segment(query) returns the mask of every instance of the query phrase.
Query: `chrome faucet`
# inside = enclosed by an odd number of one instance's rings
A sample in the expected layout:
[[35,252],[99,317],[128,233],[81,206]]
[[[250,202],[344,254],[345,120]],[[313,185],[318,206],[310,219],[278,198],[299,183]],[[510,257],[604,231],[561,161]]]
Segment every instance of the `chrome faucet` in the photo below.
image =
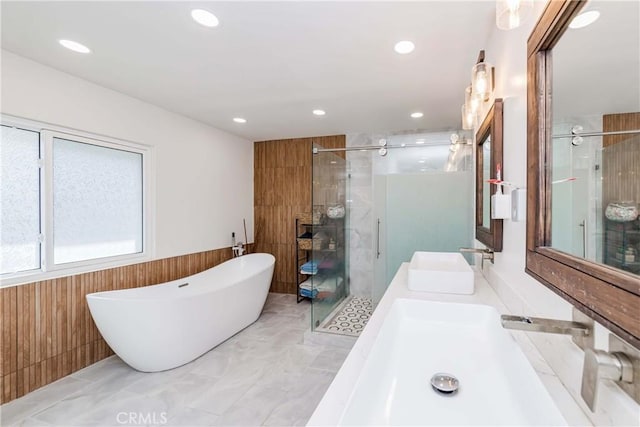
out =
[[477,253],[481,254],[481,269],[483,269],[485,259],[489,260],[493,265],[494,261],[494,251],[488,248],[481,249],[483,248],[472,248],[462,247],[458,250],[463,253]]
[[591,411],[594,412],[595,408],[596,394],[598,379],[608,379],[616,381],[623,381],[629,383],[633,382],[633,368],[631,360],[623,353],[614,352],[610,353],[602,350],[586,349],[585,353],[581,389],[581,396]]
[[594,412],[596,400],[598,380],[603,379],[613,380],[638,403],[640,403],[640,351],[634,348],[612,334],[609,337],[609,346],[610,352],[589,348],[585,350],[581,389],[581,396],[591,411]]
[[242,256],[245,250],[242,242],[239,242],[233,246],[232,247],[233,255],[234,257],[238,257]]
[[511,329],[535,332],[541,332],[563,334],[581,337],[591,336],[592,331],[591,327],[587,324],[579,322],[551,319],[512,315],[502,315],[501,320],[502,326],[507,329]]
[[584,350],[584,360],[581,389],[581,396],[593,413],[595,407],[598,379],[607,379],[615,381],[622,389],[638,403],[640,403],[640,350],[633,347],[613,334],[609,335],[609,352],[594,349],[594,321],[583,314],[574,307],[572,316],[574,320],[570,321],[522,316],[510,315],[501,315],[501,321],[503,328],[535,332],[541,332],[571,335],[574,343]]

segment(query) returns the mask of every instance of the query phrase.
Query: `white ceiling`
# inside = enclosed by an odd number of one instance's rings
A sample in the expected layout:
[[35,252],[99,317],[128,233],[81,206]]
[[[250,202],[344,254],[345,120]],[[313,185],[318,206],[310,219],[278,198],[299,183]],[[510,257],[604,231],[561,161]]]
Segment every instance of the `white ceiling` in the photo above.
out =
[[[44,64],[203,122],[251,140],[260,140],[332,134],[360,131],[379,132],[418,129],[434,131],[459,129],[464,87],[470,82],[470,69],[494,28],[495,1],[364,2],[218,2],[165,1],[148,2],[20,2],[2,1],[2,48]],[[221,20],[217,28],[201,27],[190,18],[192,8],[206,8]],[[63,49],[56,41],[62,38],[78,41],[93,49],[93,54],[83,55]],[[392,51],[395,42],[405,39],[413,40],[417,48],[412,54],[401,56]],[[326,110],[327,116],[317,117],[310,112],[317,107]],[[413,111],[424,111],[424,118],[414,120],[408,116]],[[232,117],[246,117],[247,124],[233,123]]]
[[[579,29],[568,29],[553,49],[553,79],[552,83],[554,120],[562,122],[585,116],[599,116],[603,114],[635,112],[640,111],[640,1],[589,1],[582,11],[595,10],[600,12],[600,18],[589,26]],[[585,127],[585,131],[594,131]]]

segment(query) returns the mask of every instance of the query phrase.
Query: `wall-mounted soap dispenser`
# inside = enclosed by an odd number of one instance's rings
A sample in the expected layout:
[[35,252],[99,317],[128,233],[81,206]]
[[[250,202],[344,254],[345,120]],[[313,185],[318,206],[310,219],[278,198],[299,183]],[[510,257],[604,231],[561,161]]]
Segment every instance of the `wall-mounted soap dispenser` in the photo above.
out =
[[515,222],[520,222],[526,220],[526,189],[522,188],[515,188],[511,193],[511,220]]
[[503,194],[503,182],[501,179],[501,166],[499,163],[496,167],[496,184],[497,188],[496,193],[491,196],[491,219],[511,219],[511,196],[508,194]]

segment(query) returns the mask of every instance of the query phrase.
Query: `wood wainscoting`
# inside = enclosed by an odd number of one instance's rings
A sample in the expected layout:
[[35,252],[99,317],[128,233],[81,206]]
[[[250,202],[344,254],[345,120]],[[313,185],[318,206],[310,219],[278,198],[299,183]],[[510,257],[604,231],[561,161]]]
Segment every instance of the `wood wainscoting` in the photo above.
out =
[[231,248],[213,250],[87,273],[9,287],[0,288],[0,347],[1,351],[0,374],[0,403],[8,402],[114,354],[100,335],[91,317],[85,297],[87,293],[147,286],[186,277],[208,269],[232,258]]
[[[640,204],[640,163],[638,154],[640,138],[638,134],[625,135],[609,135],[603,136],[603,140],[602,169],[602,211],[610,202],[633,201]],[[636,130],[640,128],[640,112],[603,115],[603,132]]]
[[314,144],[327,148],[344,148],[346,143],[346,135],[336,135],[318,137],[254,142],[254,223],[256,251],[270,253],[277,258],[270,292],[296,294],[295,259],[296,255],[295,216],[299,213],[305,212],[310,213],[312,205],[312,148]]

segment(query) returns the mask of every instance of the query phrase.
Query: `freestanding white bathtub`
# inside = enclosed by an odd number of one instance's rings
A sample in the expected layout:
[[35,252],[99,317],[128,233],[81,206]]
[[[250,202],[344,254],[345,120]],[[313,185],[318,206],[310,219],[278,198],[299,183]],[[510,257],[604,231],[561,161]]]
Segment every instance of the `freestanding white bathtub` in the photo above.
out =
[[257,320],[266,300],[276,260],[271,254],[257,253],[235,258],[198,274],[166,283],[138,288],[94,293],[86,295],[91,314],[100,332],[108,344],[119,357],[133,368],[145,372],[155,372],[175,368],[193,360]]

